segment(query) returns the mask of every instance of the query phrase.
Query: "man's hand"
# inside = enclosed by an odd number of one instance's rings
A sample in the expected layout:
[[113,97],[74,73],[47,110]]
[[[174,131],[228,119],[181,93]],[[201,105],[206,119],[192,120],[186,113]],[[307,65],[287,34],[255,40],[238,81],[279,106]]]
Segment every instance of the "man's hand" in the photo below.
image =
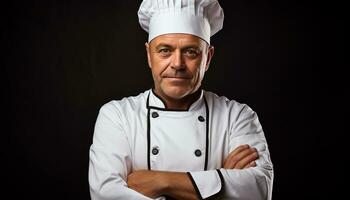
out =
[[166,187],[166,182],[163,177],[161,172],[145,170],[139,170],[141,171],[136,171],[128,175],[127,183],[129,188],[130,188],[146,196],[151,198],[155,198],[161,196],[165,187]]
[[259,158],[258,153],[256,149],[254,148],[252,148],[248,145],[241,145],[231,152],[225,160],[223,166],[223,168],[228,169],[243,169],[256,166],[255,160]]
[[160,196],[166,196],[171,197],[177,199],[182,199],[191,200],[197,199],[197,195],[193,186],[187,174],[186,173],[176,172],[151,171],[148,170],[138,170],[140,171],[135,171],[131,173],[128,177],[127,183],[129,188],[134,190],[148,197],[152,198],[156,198]]

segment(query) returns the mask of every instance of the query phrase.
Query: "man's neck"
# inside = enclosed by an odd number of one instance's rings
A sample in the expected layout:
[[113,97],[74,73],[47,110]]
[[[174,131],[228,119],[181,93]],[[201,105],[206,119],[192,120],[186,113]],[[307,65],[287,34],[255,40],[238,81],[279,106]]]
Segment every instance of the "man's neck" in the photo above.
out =
[[175,99],[165,95],[161,94],[154,90],[153,91],[163,102],[165,104],[165,108],[167,109],[174,110],[188,110],[191,105],[200,97],[201,93],[201,89],[198,89],[197,91],[180,99]]

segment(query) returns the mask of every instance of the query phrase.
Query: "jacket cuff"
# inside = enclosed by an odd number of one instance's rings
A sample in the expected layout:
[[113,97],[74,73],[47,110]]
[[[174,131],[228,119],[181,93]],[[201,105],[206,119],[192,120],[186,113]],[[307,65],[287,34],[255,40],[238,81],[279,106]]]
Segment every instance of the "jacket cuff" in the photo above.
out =
[[189,172],[187,172],[188,175],[197,193],[198,198],[201,199],[205,199],[219,193],[222,190],[224,181],[221,173],[220,170],[209,170],[209,171]]

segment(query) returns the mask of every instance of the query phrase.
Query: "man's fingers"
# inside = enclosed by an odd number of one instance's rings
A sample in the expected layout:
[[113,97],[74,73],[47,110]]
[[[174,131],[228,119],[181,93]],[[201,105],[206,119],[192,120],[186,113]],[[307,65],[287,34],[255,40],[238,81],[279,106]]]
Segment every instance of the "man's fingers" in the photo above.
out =
[[258,158],[258,154],[256,149],[255,148],[251,148],[243,145],[241,148],[241,146],[236,149],[231,153],[229,155],[225,161],[223,167],[226,169],[241,169],[243,168],[252,161],[256,160]]
[[243,151],[244,151],[244,150],[249,148],[249,145],[245,144],[246,145],[241,145],[239,146],[230,153],[225,160],[224,163],[230,162],[231,159],[235,157],[234,156]]
[[241,169],[245,168],[246,165],[248,165],[257,159],[259,158],[257,157],[259,157],[257,152],[255,148],[254,150],[256,151],[246,156],[239,161],[237,162],[236,167],[237,169]]
[[257,150],[254,148],[249,148],[242,151],[235,155],[232,156],[235,156],[231,158],[229,164],[228,162],[228,167],[232,168],[231,169],[235,168],[236,169],[241,169],[247,164],[251,162],[251,161],[256,159],[257,154]]
[[250,168],[251,167],[255,167],[256,166],[256,162],[254,161],[251,162],[244,167],[243,169]]

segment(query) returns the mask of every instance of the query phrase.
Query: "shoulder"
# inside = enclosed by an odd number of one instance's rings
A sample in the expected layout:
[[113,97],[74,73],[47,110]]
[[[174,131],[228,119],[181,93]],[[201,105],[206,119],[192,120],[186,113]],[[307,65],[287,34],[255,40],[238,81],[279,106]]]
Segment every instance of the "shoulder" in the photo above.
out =
[[247,106],[246,104],[239,102],[235,100],[230,99],[225,96],[220,96],[212,92],[208,91],[204,91],[204,94],[207,101],[215,106],[230,108],[235,107],[235,108],[239,108]]
[[100,112],[111,112],[119,115],[122,113],[128,112],[131,111],[136,111],[146,107],[146,102],[149,91],[150,90],[148,90],[144,92],[134,96],[125,97],[119,100],[112,100],[106,103],[100,108]]
[[213,111],[218,110],[216,111],[225,112],[236,115],[247,114],[253,114],[255,113],[247,104],[236,101],[237,100],[230,99],[225,96],[220,96],[212,92],[208,91],[204,91],[204,94],[206,99],[208,103],[208,106],[212,108]]

